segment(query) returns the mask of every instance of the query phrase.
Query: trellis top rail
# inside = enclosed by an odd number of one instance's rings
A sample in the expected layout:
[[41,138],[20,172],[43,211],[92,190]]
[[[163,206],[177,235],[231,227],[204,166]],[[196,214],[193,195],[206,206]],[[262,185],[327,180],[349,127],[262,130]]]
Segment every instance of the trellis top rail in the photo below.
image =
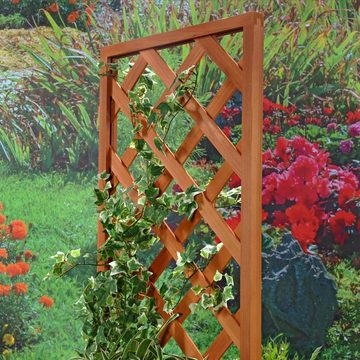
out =
[[205,24],[201,24],[192,26],[177,30],[170,31],[165,33],[160,33],[145,37],[113,45],[103,47],[100,49],[101,55],[101,59],[107,61],[130,56],[148,49],[153,49],[157,50],[169,47],[173,47],[192,42],[197,38],[205,36],[221,36],[242,31],[245,26],[252,23],[257,19],[263,19],[263,14],[256,12],[250,12],[235,16],[225,19],[212,21]]

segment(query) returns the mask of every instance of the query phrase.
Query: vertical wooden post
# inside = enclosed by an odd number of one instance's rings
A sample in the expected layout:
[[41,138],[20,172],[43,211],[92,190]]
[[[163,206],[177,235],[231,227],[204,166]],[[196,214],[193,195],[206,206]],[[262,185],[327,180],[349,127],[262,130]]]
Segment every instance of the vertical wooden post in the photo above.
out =
[[[111,79],[108,75],[108,70],[106,64],[110,63],[107,57],[101,56],[101,60],[104,64],[100,71],[99,109],[99,143],[98,166],[98,172],[100,173],[104,171],[109,172],[110,170],[109,152],[110,148],[111,130],[111,99],[110,94]],[[106,236],[103,232],[101,223],[98,220],[98,237],[97,248],[101,247],[104,243],[106,239]],[[102,189],[106,185],[104,181],[99,180],[99,188]],[[97,266],[97,271],[104,271],[107,266]]]
[[240,314],[241,334],[240,338],[241,344],[241,360],[261,360],[261,354],[261,234],[262,212],[262,183],[261,179],[262,167],[262,122],[263,112],[262,108],[263,96],[263,18],[262,14],[254,14],[256,22],[245,25],[243,42],[244,52],[244,81],[242,127],[242,152],[243,168],[241,210],[241,275],[240,304],[241,308]]

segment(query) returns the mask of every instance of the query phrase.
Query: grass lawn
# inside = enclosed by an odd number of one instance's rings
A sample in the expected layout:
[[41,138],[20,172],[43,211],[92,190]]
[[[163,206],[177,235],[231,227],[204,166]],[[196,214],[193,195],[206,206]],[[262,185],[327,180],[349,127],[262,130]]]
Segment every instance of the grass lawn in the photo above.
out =
[[80,331],[81,323],[77,318],[76,310],[74,304],[78,298],[81,290],[83,281],[90,276],[92,270],[81,268],[66,279],[41,281],[48,272],[53,261],[49,258],[57,251],[78,248],[95,249],[96,239],[96,210],[92,193],[92,189],[96,183],[95,178],[82,181],[73,181],[67,182],[65,176],[58,174],[41,175],[27,174],[8,175],[0,166],[0,200],[4,203],[6,215],[11,219],[22,219],[28,223],[32,222],[32,227],[27,240],[29,248],[39,256],[32,266],[32,274],[36,274],[44,293],[48,294],[55,299],[55,305],[52,309],[42,312],[36,320],[36,325],[41,328],[42,337],[40,342],[20,353],[16,354],[15,358],[21,360],[43,359],[52,360],[67,359],[74,355],[74,349],[83,347]]

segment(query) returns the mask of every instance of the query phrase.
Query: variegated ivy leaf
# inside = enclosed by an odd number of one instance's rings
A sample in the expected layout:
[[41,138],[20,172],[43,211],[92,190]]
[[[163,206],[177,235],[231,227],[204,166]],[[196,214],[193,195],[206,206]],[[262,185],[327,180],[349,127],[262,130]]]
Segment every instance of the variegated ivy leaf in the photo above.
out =
[[202,292],[203,288],[199,285],[192,288],[192,289],[196,295],[198,295]]
[[208,259],[210,258],[217,253],[217,247],[214,245],[208,244],[200,250],[200,256],[206,259]]
[[214,276],[213,281],[216,282],[220,281],[223,277],[223,275],[217,270]]

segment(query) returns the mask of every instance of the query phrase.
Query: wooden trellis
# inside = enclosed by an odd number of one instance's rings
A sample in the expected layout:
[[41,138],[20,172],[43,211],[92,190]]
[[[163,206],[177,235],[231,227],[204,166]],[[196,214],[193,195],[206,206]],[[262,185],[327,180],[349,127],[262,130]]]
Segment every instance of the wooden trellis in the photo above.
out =
[[[202,272],[198,270],[191,278],[191,284],[205,287],[211,284],[216,270],[223,271],[232,258],[241,266],[240,283],[240,298],[241,308],[233,315],[226,307],[213,313],[223,329],[203,355],[181,325],[190,313],[189,304],[199,301],[199,297],[191,290],[187,292],[174,310],[181,314],[161,337],[160,341],[163,346],[173,337],[185,355],[201,359],[219,359],[233,343],[239,348],[242,360],[261,359],[261,174],[262,128],[263,44],[263,14],[252,12],[229,18],[101,48],[101,61],[108,64],[122,58],[138,55],[137,60],[121,84],[113,76],[102,76],[100,82],[99,172],[111,172],[113,184],[119,183],[126,188],[134,184],[129,168],[137,156],[136,149],[128,148],[121,157],[117,153],[117,115],[120,111],[131,120],[128,91],[133,89],[146,67],[150,66],[167,87],[155,106],[163,101],[170,92],[177,74],[196,64],[206,55],[223,71],[227,78],[206,108],[202,107],[195,97],[191,96],[183,109],[193,118],[195,124],[175,154],[165,145],[165,151],[159,151],[153,140],[158,137],[154,126],[140,134],[166,169],[155,183],[162,194],[174,179],[184,191],[196,181],[187,173],[183,165],[204,135],[209,139],[225,161],[204,192],[195,197],[199,207],[191,220],[185,219],[173,231],[165,221],[156,231],[164,246],[150,267],[152,295],[156,298],[159,313],[165,320],[170,316],[162,310],[163,300],[155,286],[155,282],[173,259],[177,259],[177,252],[184,251],[184,244],[198,223],[203,219],[220,239],[224,245]],[[234,172],[242,180],[241,207],[241,221],[234,231],[229,227],[214,206],[217,197]],[[217,125],[214,120],[236,90],[242,92],[242,138],[237,144],[233,145]],[[165,62],[156,50],[187,44],[195,43],[189,54],[176,73]],[[243,57],[237,64],[218,43],[216,38],[243,31]],[[105,236],[99,225],[98,246],[104,244]],[[138,193],[133,189],[129,195],[136,201]]]

